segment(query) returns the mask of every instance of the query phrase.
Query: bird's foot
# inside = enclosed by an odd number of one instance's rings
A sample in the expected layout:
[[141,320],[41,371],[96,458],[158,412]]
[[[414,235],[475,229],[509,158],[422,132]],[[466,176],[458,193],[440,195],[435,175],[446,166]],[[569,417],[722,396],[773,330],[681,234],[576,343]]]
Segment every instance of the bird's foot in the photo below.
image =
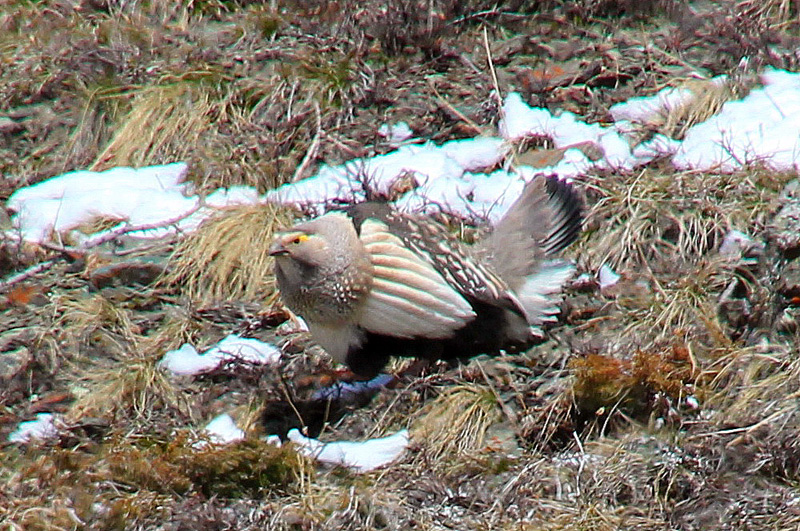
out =
[[331,385],[322,388],[314,392],[311,399],[334,400],[350,401],[362,397],[371,396],[382,389],[391,385],[396,381],[396,377],[388,374],[382,373],[369,380],[360,380],[348,381],[340,380],[335,382]]

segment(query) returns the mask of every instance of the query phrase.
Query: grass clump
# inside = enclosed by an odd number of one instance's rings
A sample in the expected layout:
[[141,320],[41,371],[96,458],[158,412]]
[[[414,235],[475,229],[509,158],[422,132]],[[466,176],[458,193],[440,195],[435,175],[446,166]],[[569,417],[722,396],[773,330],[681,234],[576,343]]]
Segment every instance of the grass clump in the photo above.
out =
[[185,411],[184,401],[167,373],[157,365],[158,357],[133,354],[125,358],[117,359],[82,372],[76,388],[77,399],[70,409],[70,414],[75,418],[86,416],[128,416],[141,417],[150,415],[152,409],[169,408]]
[[267,252],[274,233],[280,228],[288,226],[290,218],[286,212],[272,204],[233,208],[206,222],[179,244],[171,260],[171,273],[164,279],[167,284],[180,285],[183,292],[192,300],[204,302],[239,299],[267,301],[275,294],[274,279],[271,274],[272,261]]
[[446,463],[459,456],[476,454],[485,447],[487,430],[501,418],[501,411],[498,405],[496,396],[490,388],[466,383],[449,388],[422,410],[413,424],[411,429],[414,440],[423,441],[428,453],[435,462]]
[[656,272],[669,269],[670,264],[697,260],[703,257],[719,243],[722,234],[728,230],[763,225],[772,203],[788,177],[769,174],[769,183],[761,170],[753,170],[747,173],[699,176],[645,169],[639,172],[610,179],[600,176],[591,179],[587,184],[592,208],[587,220],[587,229],[591,230],[599,220],[603,220],[603,229],[591,238],[591,246],[583,245],[579,254],[589,263],[598,267],[604,263],[620,269],[645,266]]
[[687,131],[695,125],[705,121],[719,112],[724,104],[735,96],[735,90],[730,81],[708,80],[697,80],[693,79],[684,82],[677,88],[690,91],[692,96],[686,101],[660,116],[659,132],[674,139],[683,139]]
[[[199,143],[201,135],[208,135],[211,128],[214,108],[221,96],[212,83],[200,83],[193,81],[182,81],[169,84],[150,86],[114,97],[131,98],[130,110],[123,118],[113,138],[98,158],[93,168],[123,166],[142,166],[168,160],[181,160],[189,158],[189,148]],[[206,72],[204,77],[217,76],[212,72]]]
[[299,473],[308,474],[308,462],[287,446],[278,447],[258,439],[249,439],[224,446],[210,445],[197,449],[184,434],[167,442],[148,446],[122,445],[111,450],[108,457],[109,466],[115,481],[155,492],[185,494],[191,490],[202,493],[206,497],[219,496],[225,498],[263,498],[272,493],[279,492],[285,494],[291,491]]

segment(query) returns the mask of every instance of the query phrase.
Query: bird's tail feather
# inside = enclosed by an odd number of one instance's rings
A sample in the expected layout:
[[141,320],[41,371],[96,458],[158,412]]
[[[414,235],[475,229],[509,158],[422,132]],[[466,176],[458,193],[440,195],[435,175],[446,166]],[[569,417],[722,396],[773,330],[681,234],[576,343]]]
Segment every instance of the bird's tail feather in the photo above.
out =
[[538,271],[540,262],[552,256],[572,243],[580,233],[582,222],[582,201],[571,184],[555,176],[535,178],[525,186],[521,194],[494,229],[476,248],[478,253],[483,256],[512,290],[519,292],[523,283]]
[[565,260],[549,260],[542,263],[539,270],[535,273],[527,277],[521,287],[516,291],[516,295],[524,310],[526,319],[531,326],[537,327],[546,323],[555,321],[560,309],[558,305],[561,300],[562,287],[574,273],[575,267],[573,263]]
[[582,212],[583,204],[572,185],[565,181],[556,177],[548,177],[545,182],[549,198],[548,205],[552,214],[549,227],[549,232],[545,240],[540,243],[546,255],[550,256],[564,249],[577,239],[582,225]]

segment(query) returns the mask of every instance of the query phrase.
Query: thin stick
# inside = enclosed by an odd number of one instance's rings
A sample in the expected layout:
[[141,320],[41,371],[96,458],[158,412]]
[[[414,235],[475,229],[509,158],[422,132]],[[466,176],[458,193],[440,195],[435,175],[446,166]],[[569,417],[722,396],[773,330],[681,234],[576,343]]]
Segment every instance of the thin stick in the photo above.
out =
[[488,37],[488,31],[485,25],[483,31],[484,44],[487,56],[487,61],[489,69],[491,74],[496,97],[499,109],[502,109],[502,100],[498,81],[496,73],[493,62],[491,51],[489,46]]
[[19,273],[16,274],[9,277],[0,283],[0,291],[4,291],[14,285],[41,272],[48,270],[55,264],[55,258],[47,261],[36,264]]
[[484,131],[473,121],[454,107],[442,97],[431,80],[428,80],[430,88],[432,89],[439,103],[468,125],[476,134],[480,134]]
[[[151,230],[168,227],[177,223],[191,216],[205,206],[205,201],[201,199],[197,203],[193,208],[178,217],[151,224],[134,225],[122,224],[114,228],[93,238],[88,239],[75,251],[83,250],[95,247],[112,240],[124,234],[139,231]],[[71,250],[68,246],[63,250]]]
[[314,102],[314,107],[316,119],[316,131],[311,143],[305,155],[300,164],[296,169],[293,175],[291,182],[296,182],[300,180],[313,159],[316,155],[318,151],[322,132],[321,119],[321,113],[318,102]]

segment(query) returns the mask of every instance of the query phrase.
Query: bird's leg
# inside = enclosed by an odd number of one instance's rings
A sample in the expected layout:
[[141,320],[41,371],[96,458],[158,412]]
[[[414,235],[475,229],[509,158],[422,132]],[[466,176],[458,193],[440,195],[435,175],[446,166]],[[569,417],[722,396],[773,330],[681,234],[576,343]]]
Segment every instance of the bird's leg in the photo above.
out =
[[340,380],[335,382],[331,385],[321,388],[314,392],[312,399],[339,400],[346,402],[351,402],[360,400],[364,398],[370,398],[384,387],[389,387],[396,381],[396,377],[382,373],[370,379],[362,378],[361,380],[347,381]]
[[337,381],[352,382],[363,381],[367,381],[371,378],[365,376],[359,375],[355,373],[347,367],[343,367],[331,370],[330,375]]

